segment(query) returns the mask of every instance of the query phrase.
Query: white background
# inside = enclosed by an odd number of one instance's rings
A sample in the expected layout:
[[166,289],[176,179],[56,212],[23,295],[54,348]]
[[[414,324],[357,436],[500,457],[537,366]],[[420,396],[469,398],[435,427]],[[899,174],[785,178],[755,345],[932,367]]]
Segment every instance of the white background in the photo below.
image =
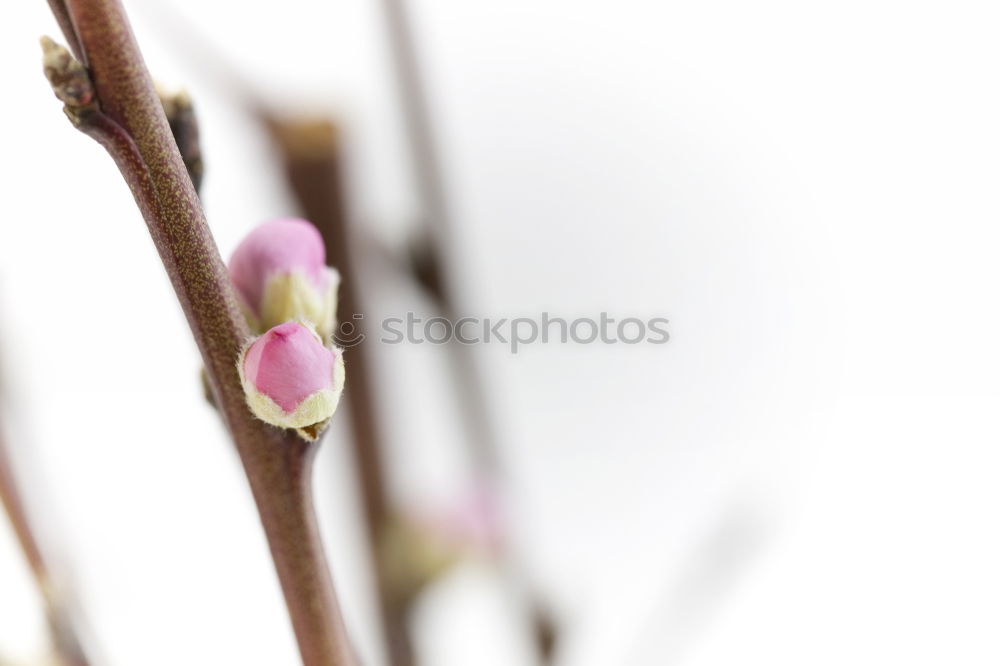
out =
[[[1000,108],[996,6],[986,2],[569,2],[478,3],[420,0],[412,4],[459,231],[453,240],[465,311],[483,316],[666,316],[673,339],[666,346],[534,345],[513,356],[502,346],[478,347],[502,435],[517,561],[565,624],[559,663],[574,666],[783,664],[995,664],[1000,658],[1000,580],[998,411]],[[41,0],[8,6],[0,27],[4,79],[0,119],[0,318],[7,434],[50,542],[63,554],[105,664],[294,664],[295,649],[249,494],[217,419],[200,397],[198,356],[145,229],[109,157],[65,121],[40,72],[37,36],[58,31]],[[401,247],[418,211],[378,3],[344,0],[269,3],[173,2],[276,107],[325,109],[343,122],[356,222],[389,247]],[[203,200],[224,257],[252,224],[293,210],[268,144],[214,76],[212,61],[148,0],[128,2],[148,64],[161,81],[190,89],[198,107],[208,170]],[[397,493],[401,502],[419,503],[449,492],[464,469],[442,347],[378,347]],[[415,618],[425,663],[436,666],[528,663],[521,633],[487,564],[472,562],[430,594]],[[345,613],[366,664],[381,664],[343,423],[338,423],[317,463],[324,528]],[[0,526],[0,655],[26,661],[44,653],[44,632],[37,604],[7,526]],[[382,316],[428,308],[416,291],[373,263],[365,287]]]

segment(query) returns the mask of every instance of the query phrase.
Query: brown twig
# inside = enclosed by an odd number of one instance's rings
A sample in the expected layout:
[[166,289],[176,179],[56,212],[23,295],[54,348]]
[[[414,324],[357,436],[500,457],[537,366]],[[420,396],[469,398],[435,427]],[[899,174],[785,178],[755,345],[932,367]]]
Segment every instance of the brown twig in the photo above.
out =
[[86,64],[86,55],[81,48],[79,40],[68,9],[65,0],[48,0],[49,6],[72,53],[79,62]]
[[[281,118],[274,113],[249,80],[230,64],[197,25],[185,20],[166,4],[156,3],[144,8],[153,12],[156,25],[166,31],[184,35],[185,47],[182,54],[198,65],[200,73],[211,79],[214,88],[224,92],[264,127],[274,140],[284,159],[287,181],[303,212],[323,235],[329,261],[337,267],[343,278],[338,300],[340,320],[351,322],[361,331],[364,320],[353,320],[353,314],[363,312],[355,285],[358,281],[348,239],[349,230],[340,179],[339,149],[334,125],[326,119],[310,120]],[[411,666],[415,659],[408,633],[406,609],[387,579],[382,561],[383,537],[389,523],[391,506],[381,454],[384,444],[374,405],[374,389],[366,350],[352,348],[349,352],[350,381],[343,397],[350,417],[353,450],[369,547],[373,560],[379,605],[390,661],[393,666]]]
[[88,666],[89,662],[77,632],[75,620],[72,612],[56,589],[51,570],[43,555],[22,499],[3,437],[0,432],[0,502],[10,520],[16,540],[24,555],[33,579],[41,597],[54,647],[61,660],[68,666]]
[[0,437],[0,501],[8,516],[16,539],[24,555],[30,570],[44,598],[48,598],[51,588],[51,578],[30,524],[17,486],[3,439]]
[[[424,229],[413,257],[415,277],[435,300],[445,317],[454,322],[458,317],[454,286],[456,282],[452,268],[446,260],[446,240],[453,231],[454,225],[446,193],[442,167],[418,59],[416,46],[404,0],[382,0],[406,127],[412,168],[424,217]],[[465,421],[466,439],[477,467],[490,476],[498,476],[500,464],[495,432],[480,376],[468,345],[450,344],[450,365]]]
[[14,530],[14,537],[21,549],[41,598],[53,645],[60,659],[67,666],[88,666],[90,662],[80,640],[75,613],[62,591],[58,590],[47,560],[43,554],[15,477],[13,465],[4,438],[3,425],[0,421],[0,502]]
[[96,92],[97,116],[83,114],[81,128],[109,149],[133,192],[201,352],[219,410],[231,434],[249,480],[286,601],[303,663],[307,666],[345,666],[355,664],[332,585],[321,542],[311,497],[311,467],[316,448],[290,431],[276,429],[254,418],[247,407],[236,367],[239,352],[249,335],[225,268],[208,227],[199,200],[171,132],[162,107],[119,0],[66,0],[64,5]]

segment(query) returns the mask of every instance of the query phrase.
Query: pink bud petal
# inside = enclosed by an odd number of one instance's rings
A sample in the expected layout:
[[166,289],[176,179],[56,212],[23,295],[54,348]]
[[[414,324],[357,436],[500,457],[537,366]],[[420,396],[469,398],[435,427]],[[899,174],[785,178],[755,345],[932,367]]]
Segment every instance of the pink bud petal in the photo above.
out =
[[326,287],[328,279],[325,263],[325,249],[321,235],[311,223],[303,219],[283,218],[264,223],[254,229],[240,244],[233,253],[229,263],[231,277],[237,290],[248,306],[255,310],[259,309],[267,281],[276,274],[301,271],[320,289]]
[[440,504],[423,512],[423,518],[419,520],[446,541],[486,552],[494,552],[503,540],[504,523],[498,497],[491,486],[485,482],[465,490],[446,504]]
[[486,550],[495,549],[502,540],[503,524],[498,499],[488,486],[480,486],[469,491],[465,497],[445,515],[452,531],[468,542]]
[[251,344],[243,360],[243,371],[245,379],[257,391],[267,396],[287,413],[293,412],[307,398],[321,390],[334,388],[334,365],[336,358],[335,352],[323,346],[315,334],[299,322],[288,322],[271,329]]

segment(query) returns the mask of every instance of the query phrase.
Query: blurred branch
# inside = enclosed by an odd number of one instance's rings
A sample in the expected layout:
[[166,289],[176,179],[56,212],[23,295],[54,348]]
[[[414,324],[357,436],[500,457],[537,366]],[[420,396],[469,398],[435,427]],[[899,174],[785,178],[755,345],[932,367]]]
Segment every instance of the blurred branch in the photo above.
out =
[[[67,114],[80,121],[76,125],[108,148],[132,190],[200,349],[219,410],[232,436],[246,472],[272,554],[304,664],[308,666],[348,666],[355,662],[343,625],[321,543],[312,501],[311,470],[316,448],[290,431],[275,429],[254,418],[248,410],[237,370],[237,357],[250,335],[195,191],[119,0],[71,0],[57,4],[56,15],[68,15],[79,49],[93,85],[94,99],[81,109],[67,108]],[[46,71],[60,100],[59,76],[53,77],[47,52]]]
[[636,663],[656,654],[661,664],[684,663],[686,655],[716,618],[722,606],[743,580],[749,568],[773,536],[769,517],[758,507],[742,498],[721,512],[699,540],[690,545],[676,570],[671,571],[658,601],[647,620],[636,624],[636,642],[626,654],[625,663]]
[[51,571],[43,555],[17,485],[11,459],[7,450],[0,422],[0,501],[12,525],[16,540],[24,555],[41,597],[51,637],[57,653],[66,666],[88,666],[89,662],[78,636],[74,615],[61,594],[57,591]]
[[[448,200],[443,171],[415,39],[405,0],[383,0],[383,9],[409,143],[412,168],[424,214],[424,229],[411,248],[411,259],[414,278],[436,302],[442,314],[453,323],[460,317],[454,271],[447,261],[447,240],[454,232],[454,222]],[[482,375],[478,368],[472,347],[453,342],[448,345],[449,365],[457,398],[460,402],[468,447],[478,474],[495,481],[502,473],[496,430],[489,408]],[[558,627],[555,619],[516,569],[508,552],[503,552],[501,565],[510,587],[530,614],[537,652],[543,663],[553,661],[558,641]]]
[[[458,318],[454,273],[446,260],[446,240],[453,233],[454,225],[446,194],[441,163],[409,18],[403,0],[383,0],[394,64],[400,90],[412,166],[423,211],[424,228],[411,249],[411,259],[415,278],[435,300],[443,315],[453,322]],[[499,476],[498,446],[483,387],[471,346],[452,343],[449,347],[449,356],[455,391],[462,407],[467,443],[478,468],[492,477]]]

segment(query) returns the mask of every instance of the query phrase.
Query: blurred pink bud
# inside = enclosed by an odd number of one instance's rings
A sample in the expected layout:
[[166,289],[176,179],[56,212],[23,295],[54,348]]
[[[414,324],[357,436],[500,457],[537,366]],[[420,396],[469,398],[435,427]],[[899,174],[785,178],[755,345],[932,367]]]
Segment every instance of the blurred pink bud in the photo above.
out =
[[459,547],[487,553],[496,552],[503,540],[503,523],[498,498],[492,487],[485,483],[468,489],[449,503],[426,514],[422,522],[426,523],[445,540]]
[[239,364],[240,373],[249,406],[255,415],[263,421],[280,427],[301,429],[324,423],[334,414],[344,385],[344,371],[342,351],[325,347],[314,331],[299,322],[291,321],[272,328],[251,343],[245,350]]
[[336,308],[336,291],[339,284],[339,275],[336,270],[327,267],[323,239],[315,227],[305,219],[283,218],[263,223],[252,231],[235,250],[230,260],[229,272],[253,329],[262,331],[292,319],[307,321],[316,327],[321,336],[325,339],[332,334]]
[[409,600],[428,584],[465,558],[470,557],[491,559],[497,556],[504,540],[502,519],[497,495],[491,484],[483,482],[446,501],[440,498],[421,505],[409,505],[401,512],[391,516],[382,533],[379,547],[381,552],[380,565],[387,580],[390,593]]

